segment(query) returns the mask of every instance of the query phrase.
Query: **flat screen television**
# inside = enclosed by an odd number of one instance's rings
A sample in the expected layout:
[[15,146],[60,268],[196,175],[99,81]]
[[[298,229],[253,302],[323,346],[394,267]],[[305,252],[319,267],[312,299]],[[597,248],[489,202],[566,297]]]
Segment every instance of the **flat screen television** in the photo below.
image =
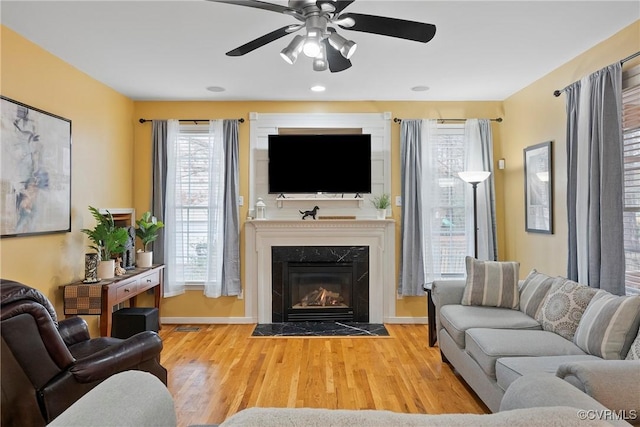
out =
[[326,134],[324,135],[268,135],[268,190],[270,194],[304,193],[371,193],[371,134]]

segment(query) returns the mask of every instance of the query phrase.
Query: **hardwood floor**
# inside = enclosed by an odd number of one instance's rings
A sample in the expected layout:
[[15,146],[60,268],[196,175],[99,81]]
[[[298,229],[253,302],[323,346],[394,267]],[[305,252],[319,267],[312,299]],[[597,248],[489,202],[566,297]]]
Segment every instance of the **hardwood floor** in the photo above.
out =
[[181,331],[186,325],[164,325],[160,333],[164,341],[161,364],[169,371],[168,386],[175,401],[179,427],[195,424],[219,423],[236,412],[248,407],[305,407],[355,409],[382,409],[406,413],[487,413],[490,412],[448,365],[441,362],[438,347],[428,347],[426,325],[386,325],[391,337],[311,338],[280,338],[250,337],[255,325],[195,325],[196,331]]

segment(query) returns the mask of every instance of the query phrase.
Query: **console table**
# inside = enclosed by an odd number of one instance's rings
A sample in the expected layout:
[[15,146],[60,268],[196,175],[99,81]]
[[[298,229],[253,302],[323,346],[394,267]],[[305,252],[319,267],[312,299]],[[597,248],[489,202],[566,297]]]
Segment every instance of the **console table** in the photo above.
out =
[[64,297],[64,311],[65,317],[81,315],[100,315],[100,336],[111,336],[113,307],[118,304],[129,301],[129,306],[136,307],[136,296],[153,288],[154,294],[154,307],[160,310],[160,298],[163,291],[164,275],[164,265],[160,264],[147,268],[137,268],[128,271],[124,275],[102,280],[96,283],[88,284],[81,281],[62,286]]

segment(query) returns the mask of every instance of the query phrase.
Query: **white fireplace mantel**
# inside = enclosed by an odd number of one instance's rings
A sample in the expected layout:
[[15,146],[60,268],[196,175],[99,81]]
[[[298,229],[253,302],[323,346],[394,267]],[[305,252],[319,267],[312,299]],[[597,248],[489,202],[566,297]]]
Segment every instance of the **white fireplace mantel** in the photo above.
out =
[[387,319],[395,317],[395,221],[390,219],[382,220],[366,220],[254,220],[245,222],[245,314],[259,324],[272,323],[272,246],[369,246],[369,315],[371,323],[385,323]]

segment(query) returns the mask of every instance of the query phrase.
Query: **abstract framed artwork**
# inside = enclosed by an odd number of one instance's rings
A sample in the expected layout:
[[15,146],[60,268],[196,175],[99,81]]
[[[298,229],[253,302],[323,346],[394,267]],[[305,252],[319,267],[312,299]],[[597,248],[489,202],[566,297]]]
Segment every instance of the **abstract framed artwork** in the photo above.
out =
[[527,232],[553,234],[553,203],[552,193],[553,185],[552,162],[552,141],[547,141],[524,149],[525,206],[525,228]]
[[0,150],[0,233],[2,238],[54,233],[71,232],[71,120],[38,109],[0,95],[0,130],[2,134]]

